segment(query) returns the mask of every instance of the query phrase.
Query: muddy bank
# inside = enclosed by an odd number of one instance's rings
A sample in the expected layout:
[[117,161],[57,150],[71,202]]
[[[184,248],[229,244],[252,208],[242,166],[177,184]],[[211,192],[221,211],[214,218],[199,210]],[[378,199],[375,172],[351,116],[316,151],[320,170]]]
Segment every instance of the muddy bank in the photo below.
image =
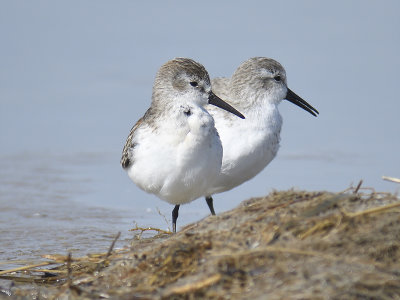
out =
[[[394,195],[362,189],[356,193],[353,188],[341,193],[290,191],[274,192],[265,197],[246,200],[234,210],[209,217],[183,228],[175,235],[160,232],[155,237],[149,238],[138,237],[125,249],[107,254],[74,260],[57,267],[53,275],[51,270],[33,275],[36,283],[29,285],[1,286],[3,298],[10,294],[15,298],[33,298],[118,299],[193,299],[201,298],[218,299],[324,299],[387,299],[400,298],[400,200]],[[66,258],[58,257],[60,263]]]

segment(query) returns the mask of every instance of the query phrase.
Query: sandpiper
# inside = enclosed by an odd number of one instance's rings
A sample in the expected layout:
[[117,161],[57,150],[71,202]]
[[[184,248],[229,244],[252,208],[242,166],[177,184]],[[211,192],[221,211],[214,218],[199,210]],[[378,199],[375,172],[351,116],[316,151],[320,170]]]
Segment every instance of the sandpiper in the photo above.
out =
[[207,192],[219,176],[222,160],[223,148],[212,117],[203,106],[211,104],[244,118],[242,114],[214,94],[211,89],[210,78],[205,68],[200,64],[190,59],[184,58],[177,58],[165,63],[159,70],[154,81],[151,105],[142,118],[138,120],[131,130],[122,153],[121,164],[135,184],[144,191],[154,194],[163,200],[175,205],[172,214],[173,232],[176,232],[176,223],[180,205],[208,195]]
[[285,70],[280,63],[272,59],[263,57],[253,57],[242,63],[236,70],[231,78],[217,78],[212,81],[213,90],[217,95],[230,103],[247,116],[245,120],[238,121],[230,115],[220,110],[216,110],[209,106],[207,108],[213,117],[223,145],[223,160],[220,174],[209,191],[206,200],[212,214],[215,214],[212,195],[216,193],[227,191],[251,179],[265,168],[276,155],[279,147],[282,118],[278,109],[278,104],[283,100],[288,100],[315,116],[320,113],[318,111],[288,88]]

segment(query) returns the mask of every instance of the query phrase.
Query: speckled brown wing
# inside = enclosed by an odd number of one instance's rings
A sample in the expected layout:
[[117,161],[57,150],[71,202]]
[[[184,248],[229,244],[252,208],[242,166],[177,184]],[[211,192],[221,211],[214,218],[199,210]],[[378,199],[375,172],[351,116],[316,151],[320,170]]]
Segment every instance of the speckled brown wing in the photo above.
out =
[[132,128],[129,135],[128,136],[122,152],[121,162],[122,168],[126,169],[134,163],[133,159],[130,154],[130,150],[134,148],[136,144],[134,140],[133,139],[135,131],[142,123],[144,118],[142,116],[142,118],[137,121],[137,122]]

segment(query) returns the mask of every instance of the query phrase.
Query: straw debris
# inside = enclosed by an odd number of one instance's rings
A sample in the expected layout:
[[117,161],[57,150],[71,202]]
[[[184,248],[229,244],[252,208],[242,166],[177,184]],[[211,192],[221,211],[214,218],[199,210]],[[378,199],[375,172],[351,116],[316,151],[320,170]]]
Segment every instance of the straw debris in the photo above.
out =
[[[293,191],[274,192],[265,197],[249,199],[233,210],[206,218],[182,228],[175,236],[159,229],[134,228],[139,234],[127,248],[89,257],[79,258],[70,258],[68,267],[68,257],[48,256],[55,263],[63,263],[51,272],[51,268],[46,269],[58,283],[46,282],[23,289],[14,286],[9,291],[15,298],[41,295],[47,299],[63,298],[86,299],[100,298],[123,299],[246,299],[317,299],[321,298],[344,299],[400,299],[400,202],[397,196],[386,193],[377,193],[372,189],[362,188],[361,183],[355,188],[350,188],[340,193]],[[141,234],[149,231],[156,232],[152,238],[143,238]]]

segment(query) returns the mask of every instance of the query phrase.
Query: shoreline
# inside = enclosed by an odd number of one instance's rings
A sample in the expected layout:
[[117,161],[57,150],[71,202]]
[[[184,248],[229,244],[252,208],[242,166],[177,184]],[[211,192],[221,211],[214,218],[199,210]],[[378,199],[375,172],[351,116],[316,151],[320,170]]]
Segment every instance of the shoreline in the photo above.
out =
[[[141,234],[149,229],[137,228],[137,236],[126,248],[114,250],[112,244],[108,253],[94,254],[79,258],[51,255],[46,257],[52,267],[39,266],[42,270],[33,268],[0,275],[1,282],[14,282],[9,288],[1,283],[0,299],[4,296],[10,296],[16,299],[44,298],[48,299],[72,297],[76,299],[132,299],[207,298],[254,299],[266,297],[270,299],[293,298],[387,298],[400,297],[400,199],[395,195],[388,193],[378,193],[371,189],[364,189],[359,186],[339,193],[298,191],[275,191],[266,196],[243,201],[238,207],[215,216],[210,216],[184,227],[175,235],[154,228],[155,236],[144,238]],[[25,277],[24,281],[19,283],[17,277]]]

